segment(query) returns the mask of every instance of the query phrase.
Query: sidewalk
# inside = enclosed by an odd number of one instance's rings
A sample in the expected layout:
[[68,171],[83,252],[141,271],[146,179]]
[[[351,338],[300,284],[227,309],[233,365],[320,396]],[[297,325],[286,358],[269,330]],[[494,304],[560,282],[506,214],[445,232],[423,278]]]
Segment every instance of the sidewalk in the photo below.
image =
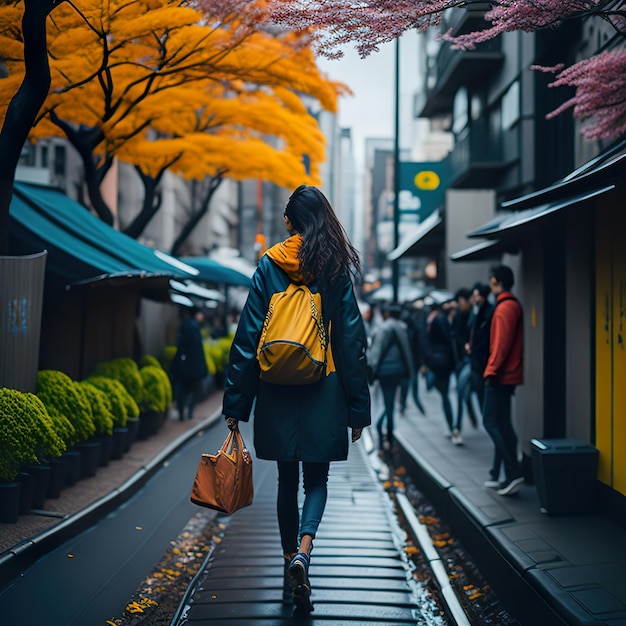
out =
[[[407,626],[419,623],[442,623],[421,620],[418,612],[430,606],[427,595],[409,574],[403,534],[392,512],[392,503],[374,474],[361,441],[351,447],[347,462],[332,463],[329,475],[328,502],[314,544],[309,572],[314,610],[311,615],[295,612],[292,603],[283,601],[283,561],[276,512],[277,467],[275,462],[254,460],[255,496],[253,504],[224,519],[225,530],[217,545],[191,585],[171,626],[220,626],[224,624],[264,626],[299,624],[366,624],[370,626]],[[250,425],[246,424],[242,432],[247,441],[252,438]]]
[[171,410],[170,417],[157,434],[143,441],[136,441],[122,459],[110,461],[108,466],[98,468],[95,476],[80,480],[75,485],[62,489],[59,499],[45,499],[44,510],[51,515],[32,514],[19,516],[17,523],[11,524],[0,523],[0,589],[12,578],[42,555],[89,526],[125,501],[141,487],[159,467],[165,457],[214,418],[218,417],[217,412],[221,409],[222,393],[216,392],[196,407],[194,420],[179,421]]
[[[468,551],[509,610],[525,625],[595,625],[624,626],[626,622],[626,529],[600,514],[548,516],[541,513],[535,486],[523,485],[519,494],[512,497],[502,497],[482,486],[492,457],[492,443],[482,428],[474,429],[466,418],[463,436],[464,446],[454,446],[444,435],[446,429],[438,394],[421,389],[421,397],[428,417],[421,416],[410,400],[405,417],[397,416],[396,432],[402,463],[406,464],[417,484]],[[139,488],[172,450],[218,415],[222,394],[216,393],[198,407],[197,418],[190,422],[168,421],[158,434],[145,441],[135,443],[124,458],[99,469],[96,475],[63,490],[59,499],[45,501],[45,509],[65,516],[61,518],[33,515],[21,516],[16,524],[0,524],[0,587],[44,553],[112,510]],[[380,399],[373,393],[374,421],[380,408]]]
[[[599,514],[550,516],[541,513],[535,486],[524,484],[518,495],[507,497],[499,496],[492,490],[483,487],[493,455],[493,444],[482,427],[474,429],[465,413],[463,434],[464,446],[455,446],[445,436],[446,428],[439,395],[435,392],[426,392],[422,385],[419,395],[428,416],[422,416],[410,399],[405,417],[396,417],[396,430],[402,463],[406,464],[418,487],[426,495],[442,518],[449,524],[511,613],[525,625],[600,625],[622,626],[626,624],[626,528]],[[381,406],[374,393],[373,407]],[[373,421],[378,416],[375,407]]]

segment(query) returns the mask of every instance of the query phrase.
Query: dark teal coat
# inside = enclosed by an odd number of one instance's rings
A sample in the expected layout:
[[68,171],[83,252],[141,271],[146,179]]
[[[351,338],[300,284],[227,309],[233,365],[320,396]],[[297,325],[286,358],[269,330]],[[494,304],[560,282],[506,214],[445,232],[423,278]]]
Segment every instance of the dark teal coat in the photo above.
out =
[[[326,325],[332,321],[331,346],[337,372],[325,376],[317,383],[310,385],[276,385],[260,381],[256,350],[271,295],[287,288],[289,281],[286,273],[265,255],[261,260],[252,280],[250,290],[231,349],[223,403],[223,412],[225,416],[248,422],[254,400],[254,443],[257,456],[263,459],[290,461],[324,462],[347,459],[348,450],[348,428],[361,428],[371,424],[369,391],[366,375],[366,336],[363,320],[357,305],[351,281],[347,276],[337,285],[322,292],[322,313]],[[314,282],[308,285],[313,292],[319,289]]]

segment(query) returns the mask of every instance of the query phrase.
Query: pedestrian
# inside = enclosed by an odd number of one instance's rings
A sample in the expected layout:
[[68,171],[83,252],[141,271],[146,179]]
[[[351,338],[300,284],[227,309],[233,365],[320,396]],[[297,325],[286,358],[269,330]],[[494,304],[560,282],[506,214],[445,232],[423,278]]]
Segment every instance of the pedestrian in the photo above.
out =
[[427,378],[427,388],[435,388],[441,396],[444,415],[448,429],[446,436],[453,438],[453,415],[449,395],[450,378],[455,366],[453,341],[448,314],[449,309],[438,303],[434,302],[426,319],[426,344],[423,357],[424,363],[423,370]]
[[478,397],[479,405],[482,409],[484,402],[484,381],[483,374],[486,367],[489,355],[489,348],[491,319],[494,307],[488,299],[491,289],[489,285],[479,282],[472,287],[472,303],[473,309],[470,321],[470,333],[468,342],[465,349],[470,359],[472,390]]
[[204,320],[203,312],[196,308],[184,308],[181,312],[182,321],[177,336],[177,349],[170,369],[172,380],[173,393],[181,422],[185,419],[184,415],[186,409],[188,419],[193,419],[193,411],[201,390],[202,382],[208,375],[208,370],[201,331],[201,326]]
[[[388,304],[382,309],[383,321],[377,326],[368,355],[368,365],[370,369],[370,382],[378,380],[383,397],[384,409],[376,424],[379,440],[379,452],[389,451],[394,453],[394,419],[396,395],[401,388],[403,380],[412,379],[415,373],[406,324],[400,320],[401,309],[399,305]],[[382,430],[386,422],[386,434]]]
[[511,292],[514,282],[513,272],[508,266],[500,265],[491,270],[490,286],[492,292],[496,297],[496,304],[491,318],[489,353],[488,360],[483,375],[485,382],[485,391],[483,411],[483,424],[504,464],[505,480],[497,490],[498,495],[508,496],[517,493],[523,481],[521,465],[518,459],[517,438],[511,419],[511,402],[516,386],[523,383],[523,312],[520,302]]
[[[366,365],[366,333],[350,279],[360,272],[360,261],[327,199],[318,188],[302,185],[292,193],[285,208],[284,221],[290,237],[269,249],[259,261],[232,345],[223,401],[223,413],[229,428],[235,429],[239,420],[248,421],[254,401],[254,445],[258,458],[278,461],[277,514],[284,560],[283,601],[293,602],[297,609],[313,611],[308,573],[313,542],[326,505],[329,462],[348,459],[348,428],[353,444],[360,438],[362,428],[370,425],[370,402]],[[306,283],[311,290],[321,294],[323,319],[329,337],[328,360],[325,374],[318,382],[307,385],[270,384],[259,379],[259,365],[255,355],[269,301],[273,294],[284,291],[290,282]],[[301,463],[305,498],[300,519],[298,500]]]
[[422,415],[425,415],[425,410],[419,398],[418,371],[422,361],[421,352],[421,333],[420,324],[412,308],[406,307],[403,308],[403,315],[402,320],[406,325],[409,342],[414,368],[414,374],[409,378],[402,379],[400,394],[400,414],[405,415],[407,401],[409,390],[411,391],[414,403]]
[[[489,352],[491,318],[494,308],[488,299],[491,289],[489,285],[478,282],[472,287],[472,303],[473,309],[470,321],[470,337],[465,349],[470,358],[471,374],[471,384],[472,392],[476,394],[482,411],[484,404],[485,380],[483,376],[488,360]],[[502,459],[500,452],[494,446],[494,454],[492,467],[489,471],[490,478],[483,483],[486,488],[499,488]]]
[[453,431],[452,442],[456,445],[462,445],[463,441],[461,436],[464,408],[467,407],[468,415],[474,427],[478,427],[478,421],[471,397],[471,369],[469,356],[466,351],[465,347],[469,340],[470,326],[470,318],[472,307],[471,299],[472,293],[469,289],[461,288],[455,294],[456,307],[452,323],[452,331],[454,343],[456,360],[455,365],[455,371],[457,383],[457,410],[456,419]]

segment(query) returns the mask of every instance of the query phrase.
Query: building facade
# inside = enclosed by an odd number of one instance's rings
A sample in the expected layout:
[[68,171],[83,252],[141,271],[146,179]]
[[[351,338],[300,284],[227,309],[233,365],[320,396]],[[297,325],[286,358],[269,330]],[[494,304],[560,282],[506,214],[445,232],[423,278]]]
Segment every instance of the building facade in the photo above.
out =
[[[516,392],[516,422],[529,479],[532,438],[567,438],[595,445],[599,449],[598,502],[620,517],[626,519],[626,469],[619,454],[626,446],[622,390],[621,286],[626,283],[624,262],[616,239],[624,226],[618,190],[623,181],[616,162],[621,163],[623,148],[584,141],[569,111],[550,121],[545,116],[573,94],[566,89],[548,89],[551,75],[529,69],[532,65],[553,66],[561,62],[569,65],[611,45],[610,29],[590,20],[534,33],[508,32],[469,51],[454,50],[447,44],[435,44],[431,33],[422,42],[427,53],[424,88],[418,99],[418,114],[439,125],[448,123],[455,140],[450,156],[451,182],[444,209],[446,230],[459,223],[465,205],[481,218],[465,220],[463,227],[469,246],[448,232],[444,253],[452,265],[479,268],[484,281],[489,266],[503,262],[513,267],[516,277],[515,290],[525,309],[525,383]],[[481,28],[482,14],[455,8],[442,28],[457,34]],[[485,219],[491,210],[494,219]]]

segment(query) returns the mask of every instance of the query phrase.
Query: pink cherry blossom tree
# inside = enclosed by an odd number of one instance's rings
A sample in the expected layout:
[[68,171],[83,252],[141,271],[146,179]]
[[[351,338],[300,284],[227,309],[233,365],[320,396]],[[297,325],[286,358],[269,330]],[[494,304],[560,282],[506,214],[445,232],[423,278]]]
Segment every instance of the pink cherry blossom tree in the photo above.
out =
[[[612,26],[619,40],[626,38],[626,2],[621,0],[472,0],[324,0],[269,0],[272,17],[281,26],[297,30],[308,29],[311,33],[318,53],[329,58],[341,57],[343,46],[354,44],[362,58],[376,51],[381,44],[389,42],[411,29],[423,30],[440,25],[445,11],[454,8],[487,8],[485,13],[486,27],[478,31],[456,36],[449,32],[441,34],[441,38],[462,49],[470,49],[505,32],[522,31],[528,32],[557,27],[565,21],[592,18],[602,19]],[[565,102],[547,117],[553,117],[571,108],[574,116],[585,122],[582,132],[587,139],[612,138],[626,131],[626,50],[615,48],[585,59],[567,68],[561,65],[552,68],[532,67],[536,69],[555,73],[555,79],[549,87],[570,86],[575,88],[575,96]]]

